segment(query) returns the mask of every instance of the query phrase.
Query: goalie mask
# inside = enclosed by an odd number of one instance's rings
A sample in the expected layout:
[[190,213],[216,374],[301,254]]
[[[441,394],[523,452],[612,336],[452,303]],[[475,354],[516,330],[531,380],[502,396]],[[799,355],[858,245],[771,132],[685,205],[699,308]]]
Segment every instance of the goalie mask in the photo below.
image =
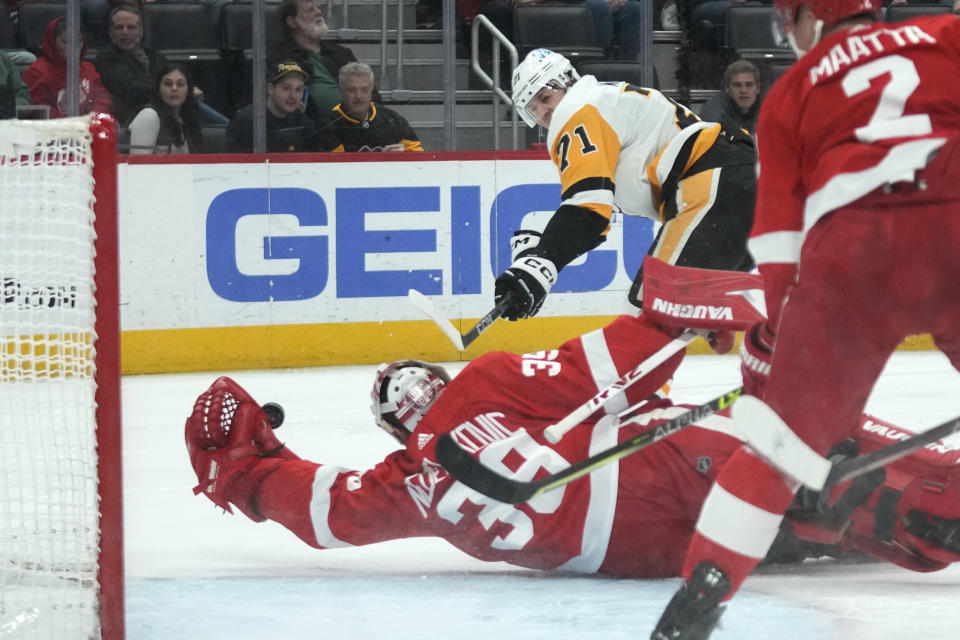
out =
[[[861,15],[871,15],[878,21],[881,17],[881,0],[775,0],[774,22],[773,27],[775,40],[780,44],[788,43],[799,58],[819,42],[822,29],[845,19]],[[797,40],[796,22],[801,5],[806,5],[812,12],[816,22],[814,27],[813,40],[806,49]]]
[[560,54],[544,48],[539,48],[530,52],[514,70],[512,80],[512,93],[514,106],[522,120],[530,127],[535,127],[538,123],[534,99],[542,89],[564,90],[572,85],[580,78],[567,58]]
[[405,360],[381,365],[378,370],[375,383],[371,392],[372,410],[377,424],[404,445],[423,416],[436,400],[451,379],[444,367],[417,360]]

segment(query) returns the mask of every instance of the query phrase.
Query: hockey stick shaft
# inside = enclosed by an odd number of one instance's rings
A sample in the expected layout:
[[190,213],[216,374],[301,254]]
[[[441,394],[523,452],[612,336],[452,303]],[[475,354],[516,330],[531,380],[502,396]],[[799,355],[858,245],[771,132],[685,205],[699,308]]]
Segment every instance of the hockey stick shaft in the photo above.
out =
[[462,334],[462,342],[465,349],[468,346],[473,342],[485,331],[500,317],[508,307],[511,301],[509,294],[496,304],[493,309],[489,312],[464,334]]
[[684,348],[697,336],[693,331],[687,331],[669,342],[656,352],[595,395],[560,421],[548,427],[544,433],[549,443],[558,443],[564,435],[581,423],[602,407],[612,398],[629,386],[646,376],[654,369]]
[[506,297],[464,334],[460,334],[449,319],[440,312],[427,297],[417,290],[411,289],[408,293],[408,300],[432,320],[459,350],[464,350],[473,342],[501,316],[510,303],[510,296]]
[[854,478],[891,463],[925,446],[954,434],[960,431],[960,418],[955,418],[936,427],[865,455],[843,460],[833,465],[825,481],[821,496],[828,496],[832,487],[847,480]]
[[742,387],[729,392],[653,428],[638,434],[612,447],[593,455],[558,472],[534,481],[521,481],[503,476],[488,468],[458,445],[449,432],[441,435],[436,444],[437,459],[444,468],[463,484],[500,502],[517,504],[527,501],[590,473],[601,466],[613,462],[663,440],[699,420],[729,407],[742,392]]

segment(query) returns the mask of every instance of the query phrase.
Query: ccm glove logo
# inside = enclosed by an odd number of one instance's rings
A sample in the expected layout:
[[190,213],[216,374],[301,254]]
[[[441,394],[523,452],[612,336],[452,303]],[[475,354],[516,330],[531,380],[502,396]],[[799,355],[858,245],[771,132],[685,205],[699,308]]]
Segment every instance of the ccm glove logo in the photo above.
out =
[[497,278],[495,285],[495,300],[498,304],[509,297],[509,304],[502,314],[504,318],[511,321],[536,315],[557,278],[557,270],[553,262],[547,259],[529,255],[516,261]]
[[521,259],[511,268],[518,268],[522,267],[537,279],[539,284],[545,289],[545,294],[555,284],[557,276],[557,272],[553,262],[546,259],[530,256]]

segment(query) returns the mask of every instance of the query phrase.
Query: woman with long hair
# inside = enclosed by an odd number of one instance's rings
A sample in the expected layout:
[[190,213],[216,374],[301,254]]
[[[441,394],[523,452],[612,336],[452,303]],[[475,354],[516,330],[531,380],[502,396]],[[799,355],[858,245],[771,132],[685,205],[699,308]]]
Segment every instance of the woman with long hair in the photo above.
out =
[[130,124],[130,154],[163,154],[200,153],[202,146],[202,136],[198,106],[193,91],[193,83],[187,70],[179,63],[168,63],[160,67],[155,80],[151,102],[136,115]]

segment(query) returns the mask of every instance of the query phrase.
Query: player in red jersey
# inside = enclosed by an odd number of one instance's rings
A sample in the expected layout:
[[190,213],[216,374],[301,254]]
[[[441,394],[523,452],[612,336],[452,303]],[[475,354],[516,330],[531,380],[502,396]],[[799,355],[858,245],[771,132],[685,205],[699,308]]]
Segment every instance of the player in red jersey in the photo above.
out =
[[[551,446],[542,435],[546,426],[567,414],[596,389],[603,388],[672,338],[641,317],[623,316],[607,327],[569,341],[556,350],[520,355],[498,352],[477,358],[452,380],[440,366],[405,360],[380,367],[371,399],[377,423],[403,445],[365,473],[300,459],[276,439],[260,406],[234,381],[222,377],[200,396],[184,430],[190,457],[200,483],[197,490],[225,509],[235,506],[252,519],[278,521],[314,548],[346,547],[414,536],[441,537],[475,558],[541,569],[559,569],[634,577],[677,576],[699,511],[720,467],[741,444],[729,415],[711,416],[657,444],[521,505],[501,504],[462,485],[437,464],[434,446],[439,434],[453,431],[459,444],[505,475],[529,480],[543,468],[551,472],[629,437],[687,410],[666,401],[656,392],[675,370],[679,355],[632,386],[607,410],[627,412],[626,403],[650,399],[630,413],[643,413],[640,423],[620,428],[615,421],[592,418]],[[814,549],[860,549],[920,570],[933,570],[959,557],[946,551],[918,551],[911,533],[894,524],[912,510],[941,513],[940,502],[924,503],[916,488],[925,481],[947,486],[957,453],[926,451],[911,457],[896,481],[860,483],[842,504],[827,514],[812,513],[799,501],[772,555],[779,559],[797,559],[812,546],[798,542],[794,533],[816,544]],[[856,439],[863,449],[883,445],[896,427],[867,417]],[[940,520],[947,539],[960,525]],[[895,504],[880,497],[896,491],[904,497]],[[890,528],[891,540],[877,539],[873,532]],[[953,489],[943,501],[960,505]]]
[[919,18],[896,24],[880,23],[880,0],[776,0],[777,10],[801,59],[773,85],[761,110],[757,133],[760,169],[756,212],[749,247],[764,278],[769,321],[747,333],[743,366],[747,395],[737,401],[732,415],[751,446],[735,452],[707,499],[683,567],[685,583],[666,609],[652,636],[658,640],[708,638],[723,607],[766,552],[798,487],[822,488],[830,465],[825,456],[833,443],[854,433],[866,400],[888,357],[907,335],[929,333],[956,368],[960,368],[960,288],[955,277],[960,267],[960,151],[960,103],[956,98],[960,73],[960,22],[953,16]]

